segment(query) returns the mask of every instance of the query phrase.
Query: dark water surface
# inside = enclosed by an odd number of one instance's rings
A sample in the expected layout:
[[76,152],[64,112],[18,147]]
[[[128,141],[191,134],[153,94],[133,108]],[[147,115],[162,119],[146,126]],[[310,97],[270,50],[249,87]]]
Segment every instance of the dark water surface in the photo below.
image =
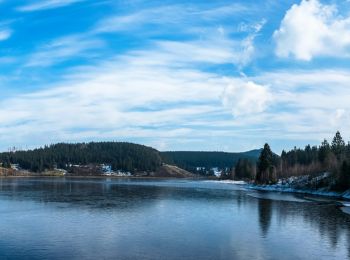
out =
[[337,204],[332,202],[313,201],[300,195],[247,191],[241,186],[237,185],[203,181],[170,180],[110,179],[16,178],[11,179],[0,179],[0,259],[7,259],[348,259],[350,255],[350,215],[343,212]]

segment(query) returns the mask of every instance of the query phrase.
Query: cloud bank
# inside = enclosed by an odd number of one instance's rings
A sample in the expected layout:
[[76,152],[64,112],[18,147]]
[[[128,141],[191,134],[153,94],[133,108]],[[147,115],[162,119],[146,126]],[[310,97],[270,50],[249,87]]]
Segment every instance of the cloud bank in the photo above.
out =
[[[163,149],[184,149],[237,151],[260,147],[266,141],[279,144],[278,149],[310,142],[317,143],[325,137],[332,136],[336,130],[350,129],[350,92],[348,87],[350,80],[350,67],[346,61],[349,57],[349,19],[345,10],[334,1],[332,5],[315,0],[294,2],[286,13],[286,5],[275,1],[267,1],[259,4],[242,2],[236,4],[211,2],[179,3],[174,4],[114,1],[51,1],[35,1],[19,9],[12,7],[8,13],[19,17],[8,17],[0,25],[5,30],[11,22],[11,31],[4,34],[0,52],[0,91],[0,148],[34,146],[63,141],[119,140],[137,142]],[[63,15],[75,18],[81,15],[84,19],[72,19],[73,26],[62,26]],[[56,12],[44,11],[77,3],[77,9],[63,8]],[[43,32],[32,36],[33,42],[22,41],[33,31]],[[274,19],[277,12],[282,19]],[[271,46],[271,41],[275,41],[276,46]],[[344,138],[350,138],[344,131]],[[50,24],[50,30],[44,26]]]

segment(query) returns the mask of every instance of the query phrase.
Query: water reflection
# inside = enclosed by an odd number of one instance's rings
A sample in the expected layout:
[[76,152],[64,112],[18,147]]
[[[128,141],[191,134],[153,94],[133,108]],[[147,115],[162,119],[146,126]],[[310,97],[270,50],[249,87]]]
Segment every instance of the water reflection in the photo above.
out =
[[91,179],[83,181],[78,179],[68,180],[47,178],[49,179],[16,179],[2,180],[0,185],[1,189],[1,196],[17,200],[31,200],[44,203],[60,203],[67,204],[74,207],[87,208],[91,210],[125,209],[137,208],[150,206],[158,198],[166,195],[167,190],[155,187],[139,186],[136,193],[132,186],[126,185],[118,185],[118,183],[113,184],[108,181]]
[[312,226],[313,229],[318,230],[321,238],[324,239],[328,239],[333,248],[336,248],[339,239],[343,236],[349,238],[350,224],[350,219],[349,215],[345,214],[341,211],[336,203],[332,204],[327,203],[323,204],[321,203],[299,204],[276,202],[275,201],[276,205],[274,207],[274,213],[278,219],[280,219],[282,225],[288,222],[296,222],[296,219],[302,218],[303,222],[307,224]]
[[[333,248],[333,250],[339,250],[339,241],[346,241],[347,253],[347,257],[350,258],[350,216],[342,212],[339,205],[336,201],[303,203],[294,203],[290,201],[261,199],[258,200],[258,218],[262,237],[267,238],[271,226],[272,218],[276,219],[276,227],[283,229],[288,225],[293,227],[297,232],[298,228],[297,226],[302,222],[307,228],[307,232],[318,231],[319,235],[319,238],[315,238],[315,241],[309,241],[305,244],[312,243],[325,242]],[[305,238],[301,237],[301,243]],[[294,235],[290,234],[287,237]],[[258,198],[259,194],[255,197]]]
[[20,258],[32,251],[32,258],[44,257],[37,252],[58,258],[82,258],[86,257],[107,258],[122,258],[177,259],[181,258],[220,259],[305,259],[343,259],[350,256],[350,217],[339,209],[337,204],[332,202],[308,202],[301,196],[253,192],[244,190],[238,186],[192,181],[161,181],[117,179],[25,179],[0,179],[0,233],[4,239],[0,239],[0,257],[14,257],[13,253],[16,249]]
[[166,182],[157,182],[146,180],[132,179],[90,178],[81,179],[77,178],[36,178],[18,178],[4,179],[0,178],[0,196],[17,200],[31,200],[44,203],[64,203],[68,204],[72,207],[84,207],[92,210],[134,208],[148,207],[160,200],[165,199],[180,200],[199,200],[205,202],[214,200],[231,200],[238,196],[242,197],[242,193],[232,193],[232,189],[227,190],[219,189],[208,189],[207,185],[201,186],[188,186],[177,183],[170,185]]
[[272,202],[271,200],[263,199],[259,199],[258,204],[258,209],[259,213],[258,214],[259,218],[259,222],[261,231],[263,237],[266,237],[271,223],[272,213]]

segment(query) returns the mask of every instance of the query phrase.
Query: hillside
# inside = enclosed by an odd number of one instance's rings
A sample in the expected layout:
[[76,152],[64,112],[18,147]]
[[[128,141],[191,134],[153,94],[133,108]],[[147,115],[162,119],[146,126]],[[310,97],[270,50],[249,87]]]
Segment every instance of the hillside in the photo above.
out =
[[32,150],[0,153],[0,160],[5,167],[11,164],[18,164],[20,168],[36,172],[41,172],[55,168],[66,169],[68,170],[76,165],[99,164],[110,164],[112,170],[118,170],[127,171],[132,173],[142,171],[150,172],[155,171],[161,166],[161,158],[158,151],[150,147],[131,143],[119,142],[93,142],[89,143],[78,143],[74,144],[62,143],[52,145],[37,149]]
[[151,174],[152,177],[159,177],[170,178],[168,177],[175,178],[191,178],[196,177],[196,175],[178,167],[173,165],[172,165],[165,164],[160,167],[159,167],[157,171]]
[[153,148],[137,144],[122,142],[92,142],[88,143],[59,143],[32,150],[0,153],[0,161],[3,167],[15,166],[21,168],[20,169],[38,173],[51,172],[57,169],[62,169],[73,175],[99,175],[104,174],[105,169],[102,167],[107,167],[109,171],[117,172],[121,173],[142,174],[142,176],[168,177],[193,177],[193,174],[208,175],[213,175],[213,168],[216,168],[228,171],[235,166],[239,159],[247,159],[255,162],[260,154],[260,150],[256,150],[240,153],[183,151],[175,152],[160,152]]
[[239,159],[248,159],[254,162],[259,158],[261,150],[259,149],[249,151],[240,153],[216,152],[192,151],[166,151],[160,153],[163,161],[169,164],[173,164],[186,170],[192,172],[197,172],[214,168],[225,169],[234,167]]

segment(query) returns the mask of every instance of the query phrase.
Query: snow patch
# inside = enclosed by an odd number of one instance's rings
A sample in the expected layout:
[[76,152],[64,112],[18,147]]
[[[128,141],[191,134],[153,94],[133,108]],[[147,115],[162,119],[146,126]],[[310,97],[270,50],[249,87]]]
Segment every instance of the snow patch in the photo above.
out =
[[350,199],[350,189],[344,192],[337,192],[331,191],[327,188],[318,188],[321,182],[326,181],[331,175],[328,171],[315,176],[306,175],[297,177],[293,176],[285,179],[280,179],[277,184],[269,185],[247,185],[246,188],[255,190],[283,192],[298,193],[310,194],[320,196],[336,197],[341,198]]
[[243,185],[248,184],[244,181],[240,181],[228,180],[207,180],[204,182],[208,182],[223,183],[230,184]]

